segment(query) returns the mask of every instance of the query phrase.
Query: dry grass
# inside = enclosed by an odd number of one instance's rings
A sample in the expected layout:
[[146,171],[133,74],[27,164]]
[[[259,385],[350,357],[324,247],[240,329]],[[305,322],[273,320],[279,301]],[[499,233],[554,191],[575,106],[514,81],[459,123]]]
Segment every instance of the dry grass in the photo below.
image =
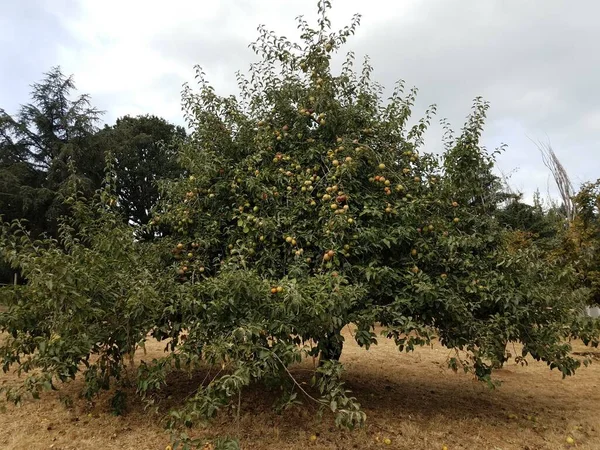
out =
[[[568,448],[566,437],[573,436],[576,449],[600,449],[600,362],[581,369],[576,376],[563,380],[560,375],[543,364],[532,362],[525,368],[510,362],[496,374],[504,383],[498,390],[491,391],[464,374],[456,374],[444,367],[449,351],[439,346],[421,349],[411,354],[399,354],[391,342],[385,341],[368,352],[357,347],[348,335],[343,360],[347,368],[346,378],[348,386],[360,400],[369,419],[363,429],[350,432],[336,429],[329,414],[319,421],[310,405],[277,415],[270,410],[273,395],[256,386],[243,396],[241,420],[237,424],[234,415],[224,412],[208,427],[195,430],[201,436],[227,435],[240,437],[243,449],[287,450],[292,449],[441,449],[444,444],[450,449],[534,450]],[[145,410],[134,398],[127,414],[121,417],[111,416],[108,405],[108,392],[91,405],[80,399],[68,410],[59,401],[59,393],[46,393],[40,402],[28,402],[20,408],[8,406],[0,418],[0,447],[8,449],[164,449],[169,439],[160,422],[161,416]],[[192,391],[197,380],[180,377],[167,388],[164,407],[177,403]],[[300,380],[308,378],[312,361],[292,369]],[[160,356],[163,345],[154,342],[148,344],[148,354],[143,359]],[[74,394],[82,387],[79,380],[60,390]],[[590,350],[576,343],[575,351],[585,352]],[[383,443],[385,438],[392,439],[390,446]],[[314,433],[318,436],[314,442],[309,439]],[[3,379],[10,382],[12,377],[4,375]]]

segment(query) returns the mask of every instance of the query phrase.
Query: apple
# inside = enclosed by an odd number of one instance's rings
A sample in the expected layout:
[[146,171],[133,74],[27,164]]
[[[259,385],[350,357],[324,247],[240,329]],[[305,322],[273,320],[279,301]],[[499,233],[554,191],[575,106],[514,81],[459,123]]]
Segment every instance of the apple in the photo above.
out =
[[380,163],[378,166],[379,169],[382,170],[386,168],[384,167],[386,167],[384,163]]
[[457,223],[461,220],[457,217],[455,217],[453,220],[454,223]]
[[453,207],[458,207],[458,203],[455,201],[453,201],[452,204]]
[[291,236],[287,236],[285,239],[285,240],[287,243],[291,243],[293,239]]
[[180,250],[184,248],[184,247],[183,243],[178,243],[177,245],[177,249]]

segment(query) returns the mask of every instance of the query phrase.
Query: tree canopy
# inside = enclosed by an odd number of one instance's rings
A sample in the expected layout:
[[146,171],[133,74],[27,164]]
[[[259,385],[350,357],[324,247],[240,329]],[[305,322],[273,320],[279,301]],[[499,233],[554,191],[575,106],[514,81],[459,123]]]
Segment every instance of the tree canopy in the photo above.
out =
[[57,219],[63,211],[62,206],[69,183],[76,182],[83,189],[90,193],[99,187],[103,176],[104,161],[102,152],[93,152],[89,138],[95,131],[101,112],[90,105],[89,95],[82,95],[72,98],[75,85],[72,77],[65,76],[59,67],[53,67],[41,81],[32,85],[31,102],[23,105],[15,117],[0,109],[0,205],[0,210],[6,220],[21,218],[27,219],[31,229],[37,232],[54,231]]
[[180,177],[182,169],[177,159],[179,142],[185,138],[185,130],[168,122],[164,119],[154,116],[146,115],[135,117],[125,116],[118,119],[114,125],[105,127],[95,135],[96,145],[109,151],[114,165],[117,200],[121,211],[128,221],[138,226],[146,225],[150,219],[151,211],[159,199],[158,180]]
[[[70,214],[64,204],[65,200],[79,192],[89,198],[99,188],[104,177],[107,157],[114,162],[116,181],[116,202],[127,221],[138,226],[146,224],[151,210],[158,199],[157,180],[181,176],[182,170],[177,160],[177,144],[186,137],[184,129],[155,116],[122,117],[113,125],[97,129],[102,113],[92,106],[89,95],[76,95],[73,77],[64,75],[59,67],[54,67],[38,82],[32,85],[31,98],[14,117],[0,108],[0,213],[5,221],[22,220],[34,236],[42,234],[57,238],[60,215]],[[13,273],[0,262],[0,282],[12,281]]]

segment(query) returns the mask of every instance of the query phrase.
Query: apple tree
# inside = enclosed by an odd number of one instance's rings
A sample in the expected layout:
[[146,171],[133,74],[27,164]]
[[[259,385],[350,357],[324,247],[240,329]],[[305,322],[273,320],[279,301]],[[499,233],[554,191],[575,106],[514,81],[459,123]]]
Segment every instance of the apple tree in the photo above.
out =
[[[403,351],[432,342],[433,337],[458,353],[449,363],[489,382],[493,367],[507,358],[506,342],[519,341],[525,345],[520,360],[529,354],[570,376],[579,365],[566,342],[583,294],[575,288],[573,268],[551,264],[538,256],[534,248],[508,252],[507,233],[495,216],[505,196],[493,171],[495,155],[479,145],[488,103],[478,98],[464,127],[456,137],[447,126],[444,153],[440,157],[423,151],[424,134],[436,110],[433,105],[418,122],[409,124],[417,90],[405,91],[401,81],[386,100],[381,86],[371,81],[372,69],[367,60],[358,72],[351,52],[337,73],[331,59],[357,27],[359,18],[337,33],[331,32],[327,12],[330,2],[320,1],[317,30],[300,18],[301,43],[295,43],[259,27],[260,37],[252,46],[261,59],[251,66],[249,76],[238,74],[240,96],[220,97],[208,83],[202,70],[197,68],[198,91],[186,86],[183,92],[184,112],[192,133],[179,156],[190,177],[162,184],[164,201],[155,209],[154,225],[171,229],[172,274],[179,284],[177,294],[169,298],[155,336],[160,339],[170,338],[178,362],[205,359],[228,368],[227,374],[200,388],[185,410],[174,415],[172,424],[190,424],[200,417],[211,416],[253,381],[275,379],[286,388],[285,405],[306,393],[291,377],[286,367],[307,355],[321,357],[315,380],[321,403],[336,413],[338,423],[351,426],[365,419],[354,399],[348,396],[341,382],[342,328],[354,323],[356,343],[367,348],[377,343],[376,326]],[[147,378],[163,380],[169,365],[163,361],[147,367]]]
[[[58,236],[54,238],[34,235],[22,222],[2,223],[0,230],[0,257],[24,276],[26,284],[0,288],[0,363],[4,372],[15,370],[24,377],[21,384],[4,384],[0,389],[9,401],[20,403],[26,394],[37,398],[43,390],[57,389],[58,383],[68,382],[81,373],[85,381],[82,395],[89,399],[117,384],[117,390],[113,398],[113,408],[120,413],[124,405],[124,388],[128,381],[127,366],[134,351],[143,344],[158,319],[163,294],[173,282],[163,271],[165,263],[151,245],[134,240],[134,228],[126,224],[116,212],[114,190],[108,186],[92,198],[76,195],[77,186],[71,186],[72,195],[67,197],[64,207],[69,214],[60,220]],[[107,181],[115,178],[109,169]]]

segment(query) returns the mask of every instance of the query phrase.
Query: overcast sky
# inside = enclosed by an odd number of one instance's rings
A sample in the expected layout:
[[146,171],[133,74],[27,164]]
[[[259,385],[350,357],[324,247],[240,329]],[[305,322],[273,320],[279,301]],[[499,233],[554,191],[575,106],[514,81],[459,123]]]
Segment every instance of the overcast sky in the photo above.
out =
[[[359,32],[345,46],[359,56],[370,55],[376,79],[389,88],[398,78],[419,89],[416,117],[431,103],[438,104],[438,118],[447,117],[455,130],[460,128],[475,96],[481,95],[492,103],[483,143],[491,149],[505,143],[509,146],[499,160],[499,168],[511,176],[511,186],[530,197],[537,187],[545,195],[551,180],[533,141],[550,141],[577,187],[581,182],[600,178],[600,30],[600,2],[593,0],[566,1],[478,0],[333,0],[332,20],[335,29],[345,26],[355,12],[363,15]],[[259,23],[290,38],[297,35],[295,17],[302,14],[311,21],[316,15],[316,0],[169,0],[0,0],[0,41],[4,52],[0,74],[0,106],[13,113],[28,99],[29,86],[53,65],[60,65],[65,73],[74,75],[79,92],[91,94],[94,105],[107,112],[104,118],[109,124],[122,115],[152,113],[183,124],[180,106],[181,83],[193,81],[193,65],[200,64],[219,93],[235,93],[235,70],[245,70],[255,57],[247,45],[256,38]],[[425,149],[440,149],[439,127],[434,127],[427,136]]]

